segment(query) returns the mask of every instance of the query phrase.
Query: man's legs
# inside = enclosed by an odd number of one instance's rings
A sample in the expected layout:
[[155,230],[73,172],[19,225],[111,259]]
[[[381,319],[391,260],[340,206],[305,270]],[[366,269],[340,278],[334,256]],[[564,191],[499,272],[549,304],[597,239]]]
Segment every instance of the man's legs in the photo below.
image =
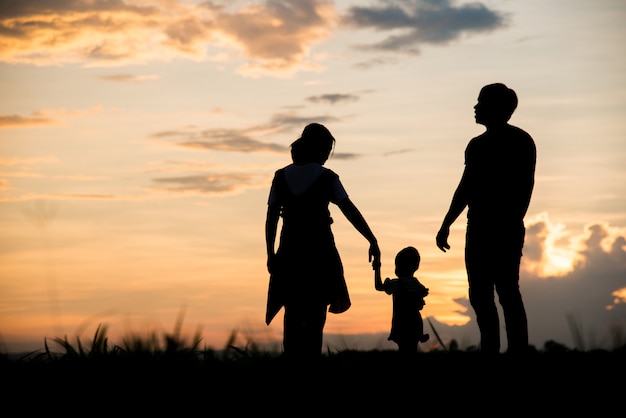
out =
[[508,346],[508,352],[522,352],[528,350],[528,329],[527,318],[524,305],[522,299],[521,294],[518,287],[507,286],[504,291],[500,285],[498,288],[499,300],[503,310],[506,327]]
[[476,276],[468,271],[469,285],[469,298],[471,305],[475,312],[478,325],[481,337],[480,346],[480,351],[488,353],[499,353],[500,349],[500,335],[498,311],[495,303],[493,286],[489,280],[485,280],[487,277]]
[[507,352],[525,352],[528,348],[528,328],[526,312],[519,286],[519,269],[521,258],[521,245],[519,252],[512,255],[508,260],[504,258],[500,269],[501,274],[495,284],[497,293],[499,297],[499,302],[502,308],[506,327],[508,347]]
[[468,227],[466,238],[465,261],[469,287],[469,298],[471,306],[474,310],[481,337],[480,350],[487,353],[500,353],[500,335],[498,311],[495,303],[494,282],[494,261],[490,239],[490,235],[482,231],[477,231]]
[[519,286],[519,271],[525,232],[523,223],[512,225],[497,224],[494,226],[468,227],[466,235],[466,265],[468,277],[470,302],[476,314],[481,336],[481,351],[498,352],[500,347],[498,314],[494,299],[494,285],[499,298],[499,302],[502,308],[507,332],[508,352],[526,351],[528,347],[528,329],[527,318]]

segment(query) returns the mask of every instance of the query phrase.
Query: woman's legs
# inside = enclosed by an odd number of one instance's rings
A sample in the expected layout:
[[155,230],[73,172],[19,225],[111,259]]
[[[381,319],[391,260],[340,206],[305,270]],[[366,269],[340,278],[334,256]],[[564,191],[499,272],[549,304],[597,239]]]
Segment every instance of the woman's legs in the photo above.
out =
[[327,305],[323,303],[308,301],[292,302],[285,305],[284,320],[284,326],[283,349],[286,356],[295,359],[311,359],[319,357],[322,351],[323,331],[327,314]]

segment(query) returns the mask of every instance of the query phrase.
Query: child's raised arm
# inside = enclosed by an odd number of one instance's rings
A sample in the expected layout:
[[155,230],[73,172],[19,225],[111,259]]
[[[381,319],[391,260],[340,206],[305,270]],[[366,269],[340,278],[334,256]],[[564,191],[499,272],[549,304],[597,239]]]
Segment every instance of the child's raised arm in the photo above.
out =
[[374,271],[374,275],[375,289],[379,291],[384,291],[384,288],[381,276],[381,263],[379,260],[375,260],[372,262],[372,266]]

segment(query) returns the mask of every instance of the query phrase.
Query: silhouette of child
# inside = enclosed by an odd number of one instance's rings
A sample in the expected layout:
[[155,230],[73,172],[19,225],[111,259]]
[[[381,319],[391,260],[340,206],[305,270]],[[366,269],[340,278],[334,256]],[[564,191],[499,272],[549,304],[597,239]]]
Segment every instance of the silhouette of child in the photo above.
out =
[[428,295],[429,291],[413,274],[418,270],[421,258],[417,248],[410,246],[398,252],[395,259],[395,273],[397,277],[392,279],[388,278],[383,282],[381,276],[381,266],[379,261],[375,260],[372,264],[375,274],[375,288],[379,291],[383,291],[392,297],[393,308],[391,330],[388,340],[396,342],[399,352],[405,354],[417,354],[418,342],[425,342],[429,339],[429,335],[423,333],[423,323],[421,312],[425,304],[424,298]]

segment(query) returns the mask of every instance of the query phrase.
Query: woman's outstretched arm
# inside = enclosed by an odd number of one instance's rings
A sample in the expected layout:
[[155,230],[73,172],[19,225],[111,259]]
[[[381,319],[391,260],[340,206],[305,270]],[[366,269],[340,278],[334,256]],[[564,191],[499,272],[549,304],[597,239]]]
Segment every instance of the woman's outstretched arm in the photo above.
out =
[[367,239],[370,244],[369,253],[368,252],[370,262],[380,263],[380,257],[381,255],[377,240],[366,221],[358,209],[349,198],[345,198],[338,203],[339,208],[351,224]]

